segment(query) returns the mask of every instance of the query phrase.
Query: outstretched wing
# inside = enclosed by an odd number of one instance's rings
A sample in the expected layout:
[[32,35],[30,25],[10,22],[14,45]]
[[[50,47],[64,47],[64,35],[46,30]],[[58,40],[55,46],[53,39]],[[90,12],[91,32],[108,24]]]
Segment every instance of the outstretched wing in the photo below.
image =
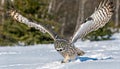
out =
[[34,28],[39,30],[43,33],[47,33],[45,32],[49,33],[50,37],[51,36],[55,41],[57,36],[52,30],[48,29],[39,23],[39,24],[35,22],[33,22],[28,19],[20,14],[15,10],[10,10],[9,13],[11,17],[14,17],[12,18],[18,21],[18,22],[23,23],[29,26],[30,27],[34,27]]
[[80,38],[82,38],[89,33],[98,29],[102,27],[109,21],[113,14],[114,11],[113,8],[114,10],[113,6],[113,2],[108,1],[110,0],[106,1],[106,0],[102,3],[102,1],[99,6],[94,12],[91,16],[86,19],[85,22],[82,23],[78,29],[74,34],[72,38],[71,43],[77,42],[76,41]]

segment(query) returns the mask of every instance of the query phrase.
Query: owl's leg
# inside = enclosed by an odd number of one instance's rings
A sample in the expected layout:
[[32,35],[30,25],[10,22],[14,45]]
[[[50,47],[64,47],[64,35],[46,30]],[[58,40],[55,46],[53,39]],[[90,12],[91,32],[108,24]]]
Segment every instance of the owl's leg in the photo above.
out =
[[68,54],[63,58],[65,59],[61,61],[61,63],[65,63],[69,62],[70,58]]

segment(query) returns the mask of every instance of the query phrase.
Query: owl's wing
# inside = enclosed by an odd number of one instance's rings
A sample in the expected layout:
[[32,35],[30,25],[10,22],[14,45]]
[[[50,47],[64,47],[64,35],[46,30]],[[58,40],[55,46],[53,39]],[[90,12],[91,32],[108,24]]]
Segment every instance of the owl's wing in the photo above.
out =
[[70,42],[72,43],[76,42],[79,38],[83,38],[85,36],[89,33],[98,29],[102,27],[109,21],[112,16],[114,11],[113,2],[108,1],[110,0],[106,1],[106,0],[105,1],[100,3],[99,7],[96,9],[95,10],[93,14],[84,21],[86,22],[84,22],[80,25],[78,29],[74,34]]
[[15,10],[10,10],[9,13],[11,17],[14,17],[12,18],[18,21],[18,22],[23,23],[29,26],[29,27],[33,27],[38,30],[39,30],[43,33],[48,33],[55,41],[57,37],[57,33],[56,35],[52,30],[47,28],[39,23],[39,25],[37,22],[33,22],[28,19],[19,13]]

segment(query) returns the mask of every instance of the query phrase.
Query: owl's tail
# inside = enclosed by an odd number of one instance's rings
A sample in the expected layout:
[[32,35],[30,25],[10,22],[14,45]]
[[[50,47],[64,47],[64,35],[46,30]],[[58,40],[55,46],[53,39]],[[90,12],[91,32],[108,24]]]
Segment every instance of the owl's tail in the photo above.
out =
[[78,48],[76,48],[77,54],[78,56],[82,56],[86,53],[83,51]]

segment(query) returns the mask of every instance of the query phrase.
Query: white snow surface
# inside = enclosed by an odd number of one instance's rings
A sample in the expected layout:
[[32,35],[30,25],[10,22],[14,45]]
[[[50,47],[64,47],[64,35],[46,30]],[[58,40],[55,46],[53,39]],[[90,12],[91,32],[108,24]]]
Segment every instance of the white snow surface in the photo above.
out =
[[79,57],[75,60],[72,61],[68,63],[61,63],[61,60],[63,60],[63,57],[54,49],[54,45],[52,44],[42,44],[31,46],[25,46],[5,47],[0,47],[0,69],[120,69],[120,33],[117,33],[112,36],[112,39],[114,40],[100,41],[79,41],[74,45],[87,53],[83,56]]

